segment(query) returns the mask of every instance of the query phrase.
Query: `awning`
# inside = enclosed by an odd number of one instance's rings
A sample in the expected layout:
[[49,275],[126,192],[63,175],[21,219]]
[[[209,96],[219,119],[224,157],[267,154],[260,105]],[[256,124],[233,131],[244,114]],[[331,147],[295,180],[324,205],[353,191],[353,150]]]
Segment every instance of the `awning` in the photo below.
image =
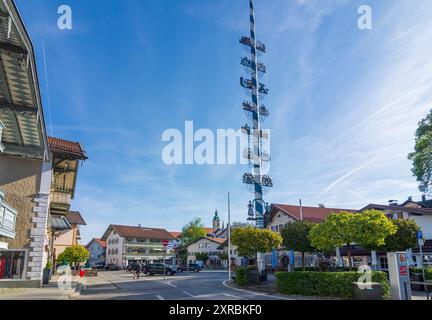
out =
[[50,215],[50,217],[48,223],[49,227],[54,229],[57,230],[69,230],[73,228],[71,226],[65,217],[56,215]]

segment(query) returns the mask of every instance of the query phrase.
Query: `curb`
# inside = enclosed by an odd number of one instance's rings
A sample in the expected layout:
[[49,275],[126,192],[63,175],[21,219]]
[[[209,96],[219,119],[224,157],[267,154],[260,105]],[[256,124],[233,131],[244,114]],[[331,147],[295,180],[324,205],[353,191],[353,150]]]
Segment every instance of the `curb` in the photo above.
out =
[[82,284],[80,283],[79,282],[73,292],[69,295],[69,299],[74,299],[78,298],[81,294],[82,288]]

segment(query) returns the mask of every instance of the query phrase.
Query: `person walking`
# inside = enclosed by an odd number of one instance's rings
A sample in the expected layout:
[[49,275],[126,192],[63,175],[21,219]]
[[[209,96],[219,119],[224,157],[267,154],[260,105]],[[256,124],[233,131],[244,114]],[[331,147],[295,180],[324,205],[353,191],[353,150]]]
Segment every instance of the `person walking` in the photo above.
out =
[[136,271],[135,269],[136,273],[136,279],[139,279],[140,277],[140,275],[142,271],[142,264],[139,262],[137,262]]

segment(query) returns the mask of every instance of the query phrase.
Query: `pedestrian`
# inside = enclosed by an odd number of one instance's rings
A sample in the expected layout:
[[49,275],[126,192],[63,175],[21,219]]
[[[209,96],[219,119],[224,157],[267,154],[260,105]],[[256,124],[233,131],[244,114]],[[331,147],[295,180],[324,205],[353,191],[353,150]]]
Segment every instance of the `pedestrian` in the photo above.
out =
[[139,279],[140,277],[141,272],[142,270],[142,266],[140,262],[137,263],[136,272],[136,279]]
[[131,266],[131,271],[133,275],[133,279],[136,279],[136,273],[137,263],[133,263],[132,268]]

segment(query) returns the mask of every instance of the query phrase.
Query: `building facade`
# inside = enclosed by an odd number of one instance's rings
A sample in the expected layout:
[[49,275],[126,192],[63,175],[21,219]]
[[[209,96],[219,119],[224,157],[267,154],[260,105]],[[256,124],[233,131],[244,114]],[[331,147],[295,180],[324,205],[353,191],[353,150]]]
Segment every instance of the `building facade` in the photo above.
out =
[[188,263],[197,263],[202,265],[204,262],[197,259],[197,254],[201,254],[206,253],[210,259],[207,262],[207,266],[221,266],[222,262],[219,255],[224,252],[223,245],[226,239],[222,238],[211,237],[207,236],[208,237],[203,237],[192,243],[187,247],[188,259],[187,257]]
[[14,2],[10,0],[1,0],[0,5],[0,40],[2,44],[0,48],[0,184],[1,193],[0,216],[0,287],[40,287],[43,269],[47,260],[47,231],[49,199],[51,175],[51,159],[48,146],[34,53],[32,43]]
[[96,264],[105,264],[106,254],[106,241],[105,241],[101,239],[93,238],[86,246],[86,247],[89,252],[89,262],[90,266],[94,266]]
[[85,221],[79,212],[75,211],[69,211],[65,217],[70,226],[70,228],[57,231],[54,240],[54,256],[56,257],[62,253],[66,248],[80,244],[81,237],[80,234],[80,226],[86,225]]
[[169,232],[164,229],[127,226],[115,225],[110,225],[104,234],[102,240],[106,241],[106,264],[114,264],[122,268],[126,267],[130,263],[138,261],[148,263],[165,262],[169,264],[175,264],[176,259],[175,254],[167,251],[168,244],[175,239]]
[[[351,209],[327,208],[322,205],[315,207],[301,206],[281,204],[271,204],[268,216],[268,221],[266,227],[272,231],[279,232],[290,223],[301,220],[308,221],[314,223],[322,223],[331,213],[350,212],[355,213],[355,211]],[[289,248],[275,248],[275,252],[265,254],[265,265],[269,268],[286,268],[290,262],[290,255]],[[313,254],[309,253],[305,255],[305,265],[312,267],[316,265],[317,257]],[[297,252],[294,252],[294,267],[302,267],[302,260],[301,253]]]

